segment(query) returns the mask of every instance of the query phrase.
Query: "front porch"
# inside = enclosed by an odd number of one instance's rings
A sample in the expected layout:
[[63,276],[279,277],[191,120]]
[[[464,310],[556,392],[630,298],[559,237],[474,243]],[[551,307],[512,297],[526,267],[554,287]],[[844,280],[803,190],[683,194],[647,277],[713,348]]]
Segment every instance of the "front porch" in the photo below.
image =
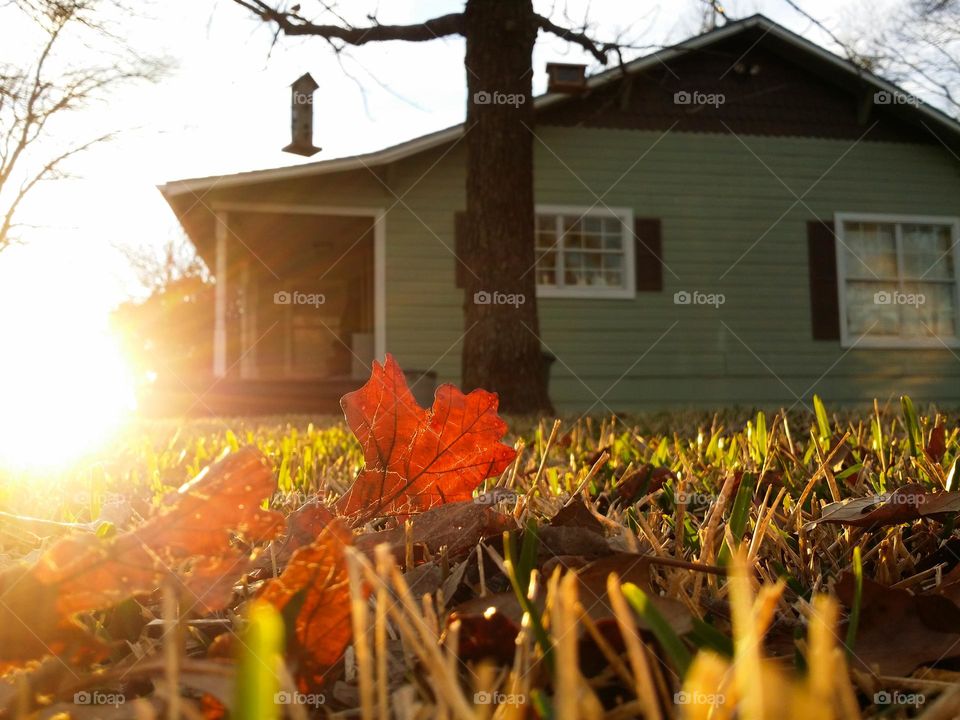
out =
[[144,409],[150,414],[226,415],[311,412],[339,412],[338,398],[365,382],[373,359],[384,352],[383,264],[384,220],[380,209],[308,206],[241,202],[212,204],[204,214],[213,221],[207,233],[190,233],[215,278],[214,324],[210,329],[213,353],[209,377],[181,379],[156,388],[155,397]]

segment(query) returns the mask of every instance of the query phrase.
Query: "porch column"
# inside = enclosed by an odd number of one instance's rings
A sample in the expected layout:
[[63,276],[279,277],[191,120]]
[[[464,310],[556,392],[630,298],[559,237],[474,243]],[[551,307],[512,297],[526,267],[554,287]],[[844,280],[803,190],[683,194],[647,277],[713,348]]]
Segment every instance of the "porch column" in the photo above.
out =
[[213,375],[219,378],[226,376],[227,366],[227,326],[226,322],[227,306],[227,257],[228,213],[218,210],[215,214],[216,265],[215,270],[215,312],[213,346]]
[[259,294],[257,270],[251,267],[251,260],[245,259],[241,269],[241,294],[242,300],[240,373],[242,378],[248,379],[257,378],[257,317],[259,298]]

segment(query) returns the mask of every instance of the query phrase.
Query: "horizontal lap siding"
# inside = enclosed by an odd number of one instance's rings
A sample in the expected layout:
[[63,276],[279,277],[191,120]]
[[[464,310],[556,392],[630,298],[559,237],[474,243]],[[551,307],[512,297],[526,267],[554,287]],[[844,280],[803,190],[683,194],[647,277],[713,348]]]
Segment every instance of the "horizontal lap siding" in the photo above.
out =
[[[552,371],[552,397],[562,410],[584,410],[612,386],[603,402],[617,411],[681,405],[739,404],[788,405],[815,392],[840,403],[909,391],[920,399],[960,402],[960,360],[946,350],[843,349],[837,341],[813,341],[810,315],[806,222],[815,218],[832,218],[834,211],[960,215],[960,165],[939,146],[871,143],[831,140],[743,136],[743,140],[808,206],[796,203],[793,194],[733,136],[670,133],[651,149],[661,133],[543,127],[536,148],[536,196],[539,203],[591,206],[596,200],[584,183],[612,207],[632,207],[636,216],[662,219],[663,292],[643,293],[628,301],[540,299],[542,338],[558,359]],[[442,380],[459,380],[463,295],[454,285],[453,212],[465,208],[462,142],[442,159],[440,149],[394,164],[384,177],[393,192],[404,197],[388,214],[387,283],[387,345],[407,368],[435,367]],[[679,290],[724,293],[727,302],[719,308],[673,305],[673,294]],[[641,154],[650,151],[618,181]],[[765,233],[764,238],[731,267]]]

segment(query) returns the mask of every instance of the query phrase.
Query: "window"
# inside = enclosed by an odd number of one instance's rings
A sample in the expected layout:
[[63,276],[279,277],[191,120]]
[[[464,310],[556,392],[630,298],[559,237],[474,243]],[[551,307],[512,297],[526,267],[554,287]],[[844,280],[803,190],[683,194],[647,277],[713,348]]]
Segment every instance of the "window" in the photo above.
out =
[[631,230],[633,219],[631,210],[538,207],[536,214],[536,267],[538,295],[542,297],[571,297],[624,298],[633,297],[635,288],[633,235]]
[[838,214],[836,218],[838,275],[841,315],[841,336],[844,345],[905,346],[928,346],[957,345],[960,334],[958,323],[959,294],[957,265],[958,219],[950,218]]

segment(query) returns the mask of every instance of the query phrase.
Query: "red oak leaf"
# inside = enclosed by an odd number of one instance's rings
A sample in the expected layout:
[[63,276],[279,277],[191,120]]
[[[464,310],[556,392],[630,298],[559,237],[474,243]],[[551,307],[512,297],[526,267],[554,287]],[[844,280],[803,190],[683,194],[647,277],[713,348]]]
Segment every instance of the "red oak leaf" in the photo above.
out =
[[446,383],[437,390],[432,408],[428,411],[418,406],[407,386],[403,372],[392,356],[387,355],[383,365],[374,362],[370,380],[360,389],[344,396],[341,401],[347,422],[363,447],[365,467],[336,506],[339,514],[355,516],[359,523],[378,516],[400,515],[423,511],[442,504],[470,499],[473,491],[484,479],[501,473],[515,457],[515,450],[500,442],[507,429],[506,423],[497,415],[498,399],[497,394],[478,389],[466,394]]
[[236,579],[249,567],[249,554],[233,546],[236,535],[250,542],[266,540],[282,530],[283,515],[259,507],[277,489],[274,474],[258,450],[249,448],[227,456],[180,488],[172,505],[136,529],[107,539],[89,535],[64,538],[51,546],[33,566],[16,566],[0,574],[0,670],[49,654],[65,654],[78,658],[97,654],[101,650],[73,619],[76,614],[109,607],[131,596],[151,592],[169,578],[177,578],[176,588],[185,591],[187,605],[208,612],[223,608],[230,599]]
[[297,666],[298,683],[303,692],[322,686],[329,669],[338,663],[352,638],[350,590],[344,548],[352,544],[352,533],[341,520],[332,520],[312,543],[295,551],[282,574],[265,585],[260,597],[282,611],[289,607],[296,615],[288,620],[293,624],[293,632],[288,635],[288,649]]

